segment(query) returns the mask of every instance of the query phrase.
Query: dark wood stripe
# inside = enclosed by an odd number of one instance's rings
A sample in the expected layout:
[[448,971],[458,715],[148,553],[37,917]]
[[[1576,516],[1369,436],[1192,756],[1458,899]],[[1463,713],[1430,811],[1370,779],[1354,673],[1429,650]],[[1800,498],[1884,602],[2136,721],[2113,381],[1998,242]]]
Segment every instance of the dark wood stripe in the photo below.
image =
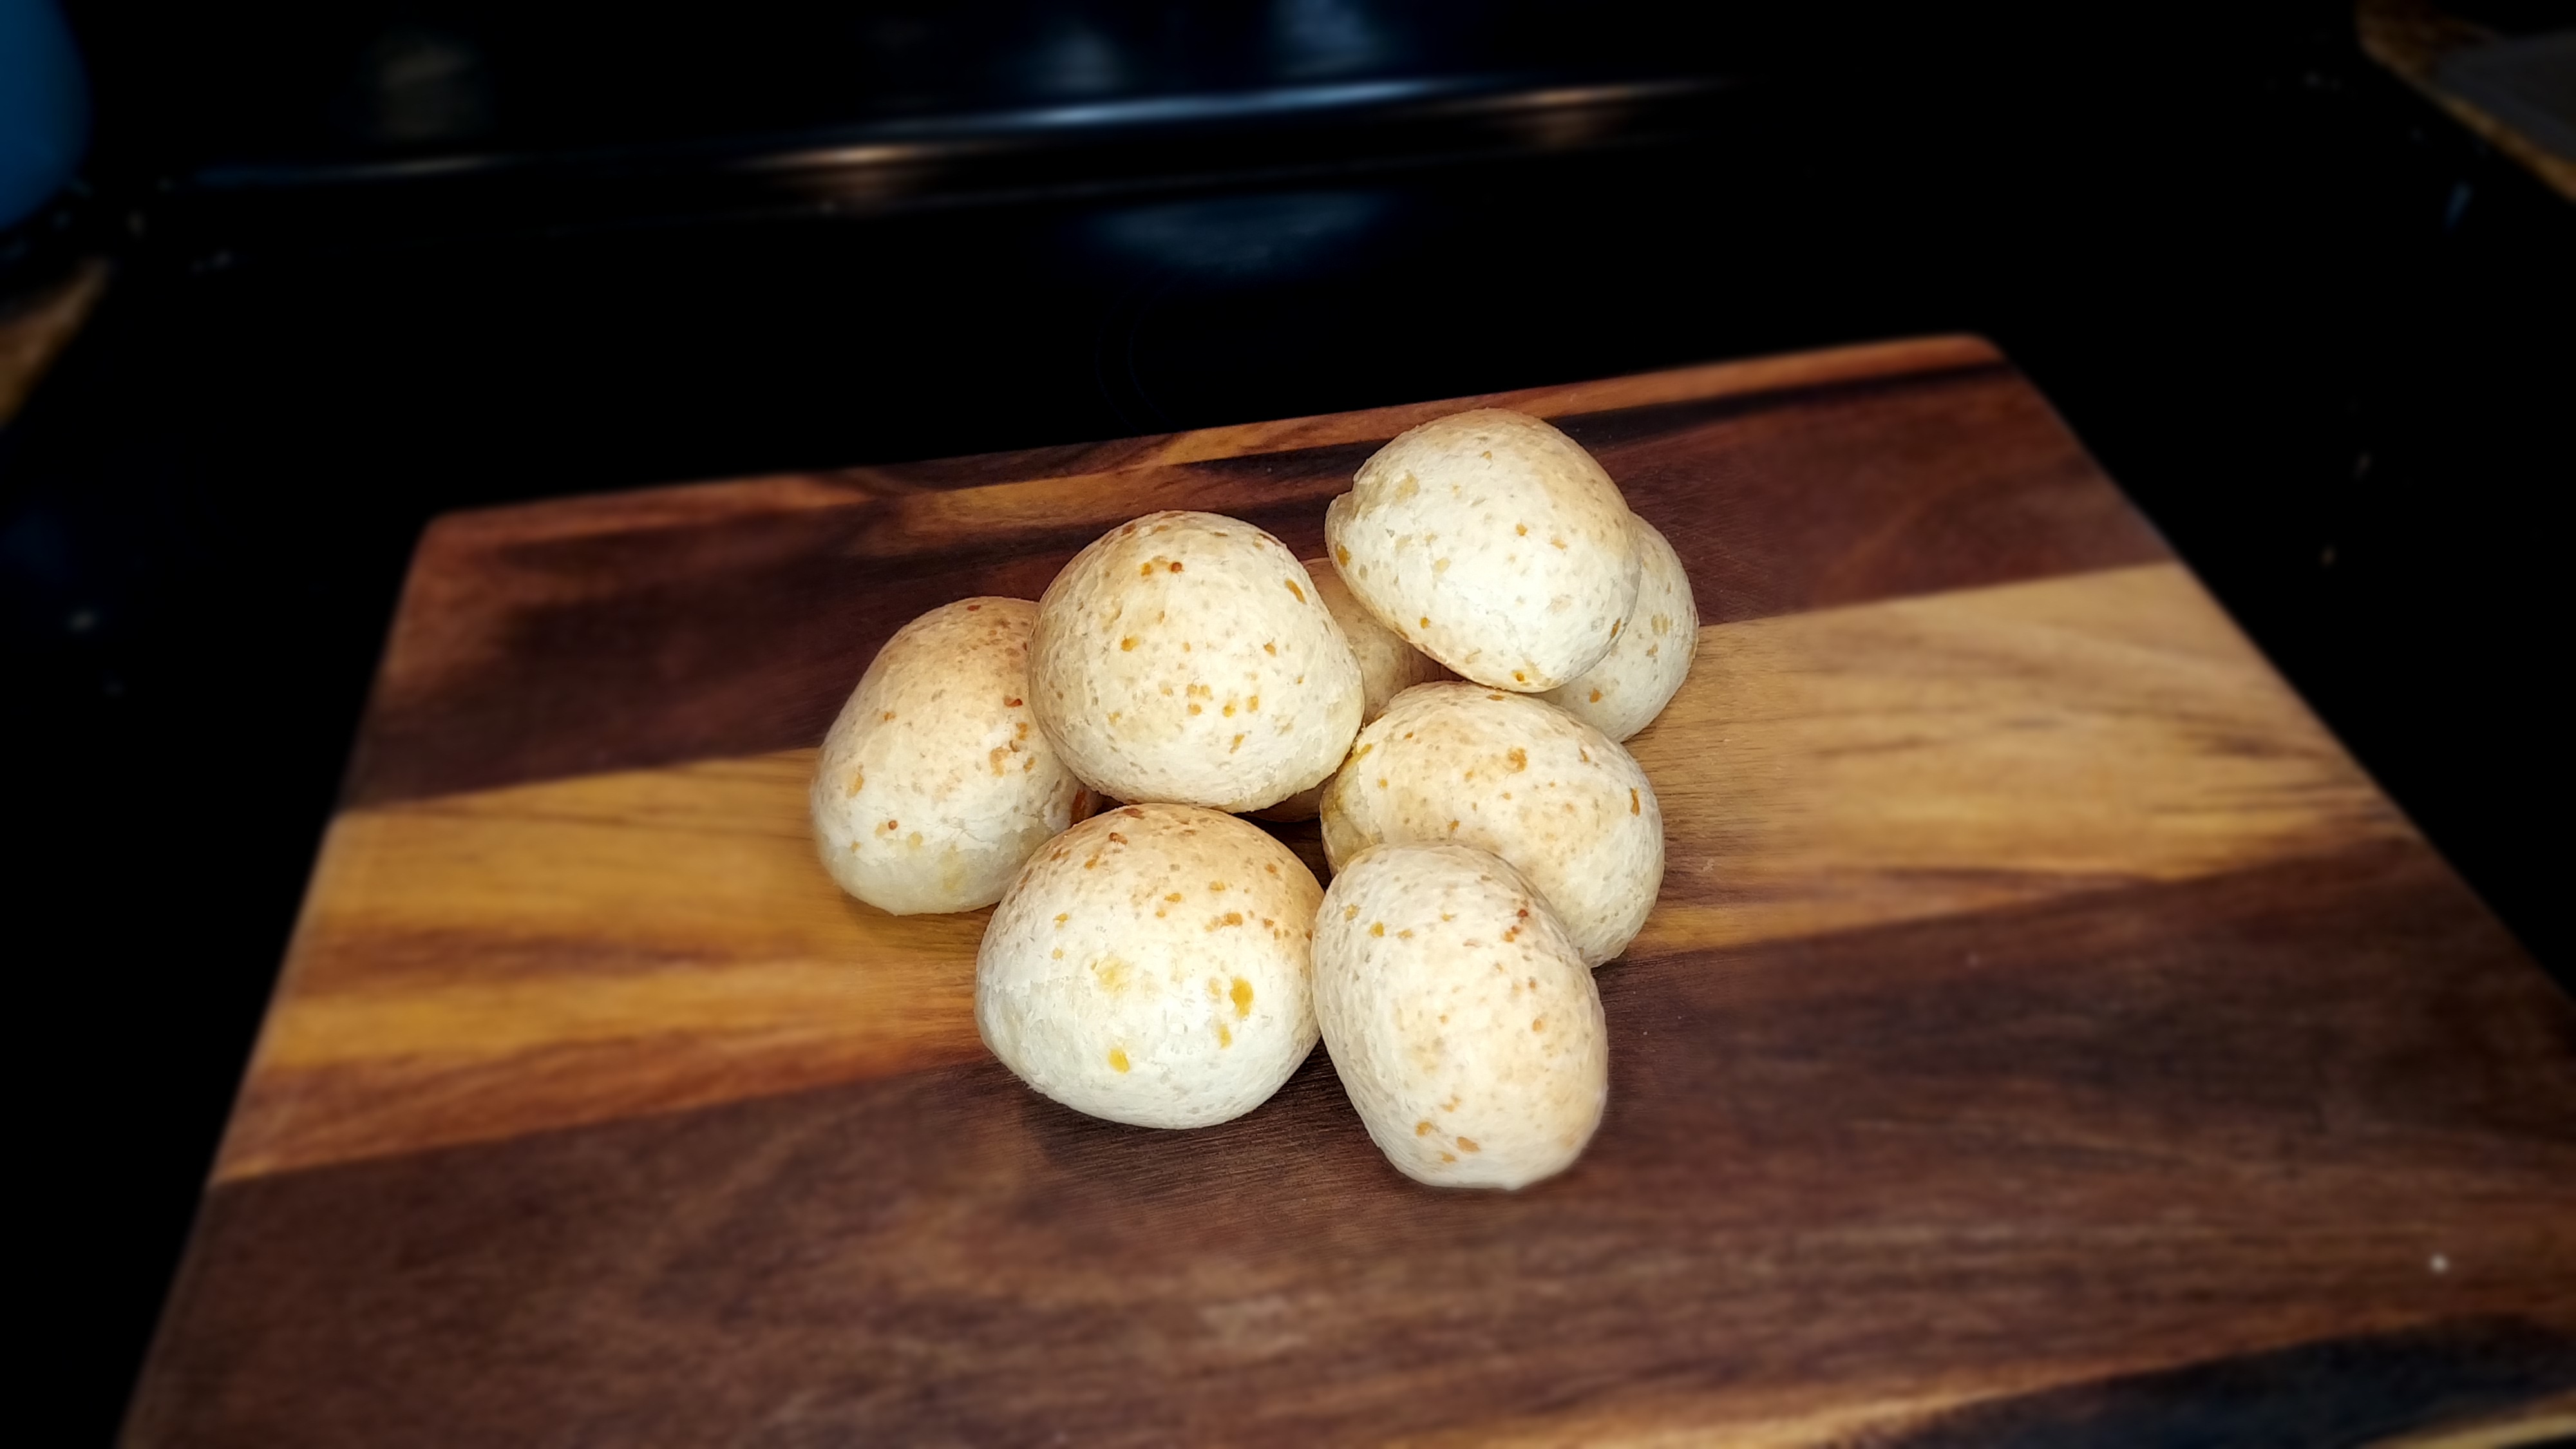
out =
[[[1977,1404],[1875,1442],[1885,1449],[2085,1449],[2105,1445],[2187,1445],[2199,1449],[2356,1449],[2419,1431],[2434,1430],[2576,1391],[2576,1334],[2512,1318],[2458,1320],[2392,1332],[2361,1334]],[[2539,1445],[2538,1436],[2513,1442]]]
[[[2487,1403],[2538,1382],[2576,1317],[2576,1014],[2431,853],[2411,840],[2197,882],[1735,950],[1682,952],[1605,971],[1615,1090],[1602,1134],[1570,1174],[1518,1196],[1438,1194],[1399,1179],[1368,1145],[1322,1054],[1251,1118],[1199,1133],[1145,1133],[1075,1116],[1032,1096],[990,1063],[438,1152],[247,1179],[214,1190],[131,1425],[133,1444],[1324,1443],[1436,1434],[1585,1436],[1869,1405],[2202,1369],[1927,1429],[2055,1444],[2183,1425],[2230,1372],[2357,1404]],[[2391,1351],[2257,1358],[2296,1344],[2508,1317],[2529,1325],[2496,1352],[2423,1349],[2492,1329],[2438,1328]],[[2258,1393],[2244,1423],[2281,1422]]]
[[[537,779],[811,744],[884,637],[924,607],[981,592],[1034,598],[1067,557],[1108,525],[1158,507],[1206,507],[1245,516],[1308,555],[1321,552],[1321,508],[1380,440],[1303,444],[1292,427],[1273,450],[1204,461],[1143,463],[1089,476],[986,481],[999,464],[917,476],[862,472],[442,519],[424,539],[349,780],[348,804],[376,803]],[[1567,416],[1563,425],[1598,451],[1642,513],[1673,536],[1711,621],[1759,617],[1891,596],[2021,580],[2168,556],[2029,385],[2000,363],[1950,360],[1907,375],[1857,377]]]

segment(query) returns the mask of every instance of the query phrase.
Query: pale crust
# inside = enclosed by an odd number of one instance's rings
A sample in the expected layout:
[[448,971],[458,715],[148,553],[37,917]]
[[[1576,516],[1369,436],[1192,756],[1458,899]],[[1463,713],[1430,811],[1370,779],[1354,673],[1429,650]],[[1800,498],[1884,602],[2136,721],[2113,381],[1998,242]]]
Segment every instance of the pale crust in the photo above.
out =
[[1659,892],[1664,864],[1663,822],[1652,786],[1632,755],[1599,731],[1541,700],[1465,683],[1433,683],[1406,692],[1357,737],[1348,762],[1326,790],[1321,808],[1323,842],[1334,870],[1372,845],[1456,842],[1491,852],[1514,866],[1548,899],[1584,961],[1596,966],[1615,957],[1641,928]]
[[1164,512],[1137,519],[1096,540],[1062,570],[1041,599],[1031,650],[1031,699],[1041,728],[1078,776],[1114,799],[1196,804],[1235,812],[1265,807],[1319,783],[1339,764],[1359,723],[1363,697],[1358,666],[1347,641],[1303,567],[1277,539],[1251,525],[1210,513]]
[[[1376,719],[1396,695],[1416,684],[1454,677],[1445,667],[1410,646],[1382,625],[1357,601],[1326,558],[1303,560],[1315,589],[1349,641],[1361,676],[1363,696],[1362,726]],[[1319,784],[1276,804],[1253,812],[1258,818],[1280,822],[1301,821],[1316,818],[1324,785]]]
[[1617,740],[1625,741],[1650,725],[1684,683],[1696,653],[1698,616],[1690,582],[1676,551],[1654,526],[1632,516],[1632,529],[1643,568],[1634,609],[1611,649],[1600,661],[1568,683],[1541,696]]
[[1314,946],[1314,993],[1321,1030],[1345,1090],[1381,1152],[1405,1175],[1435,1186],[1517,1188],[1564,1170],[1579,1156],[1601,1119],[1607,1096],[1607,1032],[1596,984],[1542,897],[1506,863],[1484,852],[1454,845],[1376,846],[1343,866],[1323,900]]
[[983,1039],[1005,1065],[1038,1092],[1077,1111],[1133,1125],[1185,1129],[1230,1120],[1265,1102],[1305,1058],[1318,1038],[1310,991],[1310,950],[1321,887],[1295,854],[1253,825],[1210,809],[1149,803],[1110,810],[1065,833],[1040,851],[996,909],[977,955],[976,1013]]
[[1090,812],[1093,799],[1037,729],[1028,706],[1027,652],[1037,606],[1023,599],[975,598],[941,606],[906,624],[878,652],[827,734],[809,794],[811,820],[821,861],[839,885],[857,898],[895,914],[965,911],[994,903],[1038,846]]
[[1357,598],[1390,630],[1469,680],[1521,693],[1550,690],[1588,669],[1608,651],[1638,591],[1639,561],[1628,528],[1628,508],[1612,480],[1580,446],[1543,420],[1501,409],[1481,409],[1441,418],[1402,433],[1361,466],[1350,491],[1328,505],[1326,531],[1332,561]]

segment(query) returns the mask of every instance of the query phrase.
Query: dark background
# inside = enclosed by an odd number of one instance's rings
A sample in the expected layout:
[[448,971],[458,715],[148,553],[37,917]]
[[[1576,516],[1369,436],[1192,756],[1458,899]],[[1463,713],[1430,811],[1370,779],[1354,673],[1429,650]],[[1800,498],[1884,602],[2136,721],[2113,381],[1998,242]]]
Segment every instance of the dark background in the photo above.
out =
[[[1899,335],[1972,330],[2011,354],[2311,703],[2547,965],[2569,970],[2553,678],[2567,669],[2552,496],[2576,481],[2576,211],[2361,55],[2349,6],[2089,8],[2043,20],[1848,4],[1718,16],[1638,4],[742,4],[668,24],[592,3],[74,5],[98,104],[98,142],[67,233],[118,266],[103,307],[0,441],[0,617],[22,808],[12,890],[19,1036],[38,1044],[19,1197],[35,1203],[40,1355],[21,1372],[57,1443],[107,1438],[139,1361],[297,905],[413,539],[437,511],[567,492],[1002,449],[1399,402]],[[2479,11],[2506,28],[2536,24],[2543,6]]]

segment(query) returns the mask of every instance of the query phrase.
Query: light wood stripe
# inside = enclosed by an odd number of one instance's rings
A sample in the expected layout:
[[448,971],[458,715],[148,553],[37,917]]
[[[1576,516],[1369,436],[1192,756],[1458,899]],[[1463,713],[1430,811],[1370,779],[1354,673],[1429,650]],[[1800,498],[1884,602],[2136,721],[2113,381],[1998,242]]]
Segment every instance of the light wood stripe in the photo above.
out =
[[[334,824],[217,1175],[226,1179],[862,1079],[979,1057],[971,1010],[972,959],[985,914],[894,920],[841,895],[811,859],[803,803],[810,750],[549,782],[344,813]],[[1632,744],[1665,800],[1670,852],[1665,898],[1631,954],[1654,956],[1944,915],[2135,882],[2183,880],[2410,833],[2405,824],[2180,566],[2154,565],[1704,628],[1694,677],[1661,721]]]

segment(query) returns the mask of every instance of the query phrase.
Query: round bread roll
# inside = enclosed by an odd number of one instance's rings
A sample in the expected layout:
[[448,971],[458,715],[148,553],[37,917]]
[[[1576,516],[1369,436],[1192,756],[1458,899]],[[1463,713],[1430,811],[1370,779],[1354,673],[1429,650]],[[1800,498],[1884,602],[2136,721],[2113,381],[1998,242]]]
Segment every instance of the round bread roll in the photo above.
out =
[[985,597],[950,603],[908,622],[879,650],[827,733],[809,793],[810,815],[822,862],[843,890],[896,915],[962,911],[993,904],[1039,845],[1093,810],[1093,798],[1032,724],[1026,659],[1037,607],[1026,600]]
[[1601,732],[1540,700],[1464,683],[1433,683],[1406,692],[1360,734],[1346,765],[1327,788],[1320,808],[1327,859],[1336,872],[1371,845],[1452,842],[1477,847],[1505,859],[1546,897],[1585,963],[1596,966],[1617,956],[1641,928],[1659,892],[1665,860],[1662,821],[1654,790],[1635,759]]
[[1340,762],[1359,723],[1363,695],[1353,652],[1300,562],[1276,539],[1254,526],[1213,514],[1165,511],[1137,519],[1094,541],[1060,572],[1041,599],[1031,650],[1031,698],[1040,727],[1078,776],[1111,797],[1132,802],[1163,801],[1248,812],[1318,785]]
[[[1453,677],[1448,670],[1386,629],[1359,603],[1326,559],[1303,560],[1316,592],[1345,634],[1360,671],[1363,699],[1362,726],[1376,719],[1395,696],[1416,684]],[[1324,785],[1319,784],[1276,804],[1251,813],[1262,819],[1283,823],[1316,818]]]
[[1642,565],[1638,594],[1631,614],[1607,655],[1575,679],[1540,696],[1619,741],[1630,739],[1654,720],[1683,684],[1696,652],[1698,617],[1689,579],[1674,549],[1657,528],[1632,515],[1631,526]]
[[1268,1099],[1306,1057],[1318,1036],[1310,992],[1310,951],[1321,888],[1300,859],[1257,827],[1229,815],[1190,806],[1146,803],[1113,809],[1068,831],[1038,852],[995,911],[977,954],[976,1011],[981,1037],[1006,1066],[1038,1092],[1079,1112],[1139,1126],[1178,1128],[1208,1126],[1241,1115]]
[[1577,1158],[1602,1118],[1607,1096],[1607,1032],[1596,983],[1543,898],[1511,866],[1483,851],[1456,845],[1389,845],[1364,851],[1339,872],[1324,899],[1314,944],[1314,1000],[1323,1035],[1345,1090],[1380,1150],[1405,1175],[1434,1186],[1517,1188],[1562,1171]]
[[1359,600],[1389,629],[1469,680],[1520,693],[1551,690],[1590,668],[1607,652],[1636,595],[1640,570],[1624,501],[1608,474],[1578,444],[1544,421],[1508,410],[1482,409],[1440,418],[1400,434],[1359,468],[1353,489],[1328,506],[1326,532],[1332,560]]

